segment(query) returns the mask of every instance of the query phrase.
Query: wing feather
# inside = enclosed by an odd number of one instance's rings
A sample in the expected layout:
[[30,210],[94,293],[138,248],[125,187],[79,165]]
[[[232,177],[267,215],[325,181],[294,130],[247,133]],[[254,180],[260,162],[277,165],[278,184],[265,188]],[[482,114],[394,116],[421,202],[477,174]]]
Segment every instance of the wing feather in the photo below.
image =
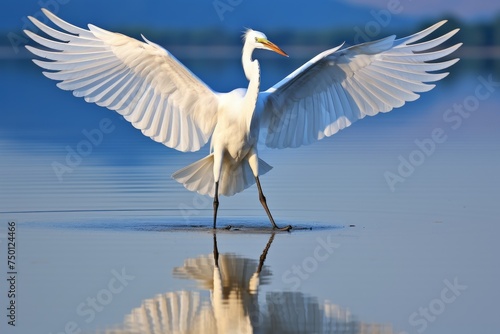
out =
[[144,38],[144,42],[90,25],[88,30],[77,27],[62,20],[47,10],[41,9],[47,17],[59,30],[49,26],[30,16],[32,23],[50,38],[42,37],[31,31],[25,31],[31,39],[44,48],[26,46],[28,50],[37,56],[48,60],[34,60],[35,64],[46,70],[43,75],[58,82],[57,86],[64,90],[71,90],[75,96],[82,97],[87,101],[116,111],[122,115],[145,135],[165,145],[181,151],[196,151],[208,141],[216,125],[219,96],[186,68],[166,50]]
[[454,52],[460,47],[461,43],[439,50],[428,51],[440,45],[457,33],[458,28],[429,41],[421,41],[447,21],[441,21],[431,27],[405,38],[397,39],[393,36],[343,49],[339,46],[321,53],[309,61],[265,92],[259,94],[261,109],[256,114],[262,118],[261,125],[264,129],[265,141],[266,145],[273,148],[299,147],[332,135],[367,115],[373,116],[381,112],[388,112],[420,97],[419,93],[431,90],[436,85],[428,83],[443,79],[448,73],[434,73],[452,66],[458,59],[438,61]]

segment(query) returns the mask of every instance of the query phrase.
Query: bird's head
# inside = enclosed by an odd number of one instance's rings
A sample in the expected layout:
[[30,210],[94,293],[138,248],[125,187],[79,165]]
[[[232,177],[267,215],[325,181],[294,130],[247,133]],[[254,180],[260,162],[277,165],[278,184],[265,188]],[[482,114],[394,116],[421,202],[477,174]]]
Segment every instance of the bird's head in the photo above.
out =
[[273,43],[269,41],[264,33],[250,29],[247,29],[244,35],[245,44],[249,43],[251,45],[256,49],[263,49],[272,51],[284,56],[289,57],[283,50]]

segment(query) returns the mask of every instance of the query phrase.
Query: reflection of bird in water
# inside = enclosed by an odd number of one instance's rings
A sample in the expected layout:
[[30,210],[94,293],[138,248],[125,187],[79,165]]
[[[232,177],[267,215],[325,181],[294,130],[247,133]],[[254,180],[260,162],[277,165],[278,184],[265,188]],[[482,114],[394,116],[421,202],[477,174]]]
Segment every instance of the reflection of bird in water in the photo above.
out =
[[231,333],[327,333],[350,334],[393,334],[390,325],[367,324],[357,321],[349,311],[327,301],[319,303],[317,298],[308,296],[299,292],[269,292],[265,294],[265,301],[259,303],[259,286],[267,283],[271,274],[264,262],[275,235],[272,234],[258,262],[251,259],[239,257],[233,254],[219,254],[216,237],[214,233],[214,252],[210,255],[187,259],[182,267],[174,268],[174,277],[196,280],[200,288],[210,291],[210,297],[195,291],[182,291],[166,293],[144,301],[141,306],[135,309],[127,316],[121,328],[105,330],[105,334],[162,334],[173,333],[177,334],[214,333],[226,334]]

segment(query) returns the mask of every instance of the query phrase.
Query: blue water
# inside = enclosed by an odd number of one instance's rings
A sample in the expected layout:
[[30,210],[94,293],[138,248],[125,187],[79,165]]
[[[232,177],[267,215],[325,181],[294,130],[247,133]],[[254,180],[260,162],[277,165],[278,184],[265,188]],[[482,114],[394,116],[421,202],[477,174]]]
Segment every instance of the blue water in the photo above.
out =
[[[259,314],[273,302],[272,293],[284,294],[296,301],[284,304],[297,311],[297,303],[308,305],[327,320],[342,318],[353,327],[381,323],[386,333],[416,333],[423,328],[419,307],[428,307],[455,278],[468,288],[426,325],[425,333],[472,333],[480,323],[484,333],[494,333],[498,291],[495,287],[499,277],[495,256],[499,251],[498,242],[500,142],[499,86],[485,87],[484,80],[500,81],[492,70],[451,70],[452,74],[420,99],[390,113],[367,118],[321,142],[300,149],[281,150],[261,149],[261,157],[275,168],[261,179],[270,208],[278,223],[313,228],[275,236],[265,264],[269,272],[259,290]],[[29,61],[0,61],[2,93],[0,132],[0,220],[18,222],[20,259],[23,263],[19,287],[23,308],[19,310],[19,332],[59,333],[70,320],[88,332],[120,326],[134,309],[144,307],[160,294],[169,300],[182,291],[209,304],[212,290],[201,287],[193,277],[175,278],[174,269],[213,253],[213,235],[207,230],[212,216],[212,200],[189,192],[169,177],[174,171],[206,155],[208,148],[195,153],[180,153],[152,141],[111,111],[91,105],[60,90]],[[220,253],[238,254],[235,258],[224,255],[229,267],[256,266],[270,235],[266,232],[267,218],[259,203],[254,186],[231,198],[221,197],[220,225],[238,225],[242,231],[218,233]],[[216,90],[225,92],[246,83],[237,58],[227,65],[212,60],[184,61],[189,68]],[[91,321],[75,312],[76,307],[89,296],[95,296],[123,266],[136,279]],[[333,238],[340,246],[330,258],[321,263],[297,286],[290,269],[312,257],[319,238]],[[278,59],[262,60],[263,87],[271,86],[304,60]],[[95,145],[83,134],[101,128],[106,125]],[[68,152],[81,150],[80,159],[67,160]],[[464,113],[453,113],[454,104],[465,104]],[[0,234],[4,248],[6,227]],[[181,226],[196,226],[190,233]]]
[[[488,79],[489,73],[460,72],[439,83],[436,89],[424,95],[418,100],[390,113],[367,118],[336,135],[313,145],[294,150],[280,150],[262,149],[262,158],[276,168],[263,178],[263,186],[274,210],[287,217],[296,217],[303,212],[312,220],[348,218],[342,212],[419,212],[440,215],[444,212],[455,214],[457,208],[474,208],[474,214],[491,215],[497,212],[494,204],[497,182],[494,177],[498,164],[498,92],[494,90],[485,100],[471,99],[482,82],[477,77]],[[195,215],[208,216],[212,203],[189,192],[170,178],[172,172],[208,154],[207,146],[197,153],[183,154],[150,140],[113,112],[87,103],[55,87],[54,83],[41,75],[37,67],[27,61],[12,61],[2,63],[2,91],[7,92],[2,102],[2,120],[0,124],[1,178],[2,193],[0,211],[11,212],[81,210],[160,210],[159,215],[169,214],[178,215],[180,207],[193,207]],[[202,67],[198,64],[186,64],[216,90],[226,91],[236,86],[244,86],[245,78],[236,59],[217,76],[219,64]],[[254,188],[237,196],[223,199],[221,206],[222,217],[244,210],[263,216]],[[277,68],[263,61],[263,87],[269,86],[289,70],[290,64]],[[449,111],[453,104],[480,101],[466,117]],[[429,143],[436,128],[441,142]],[[101,132],[91,143],[85,133]],[[397,169],[402,164],[406,173],[400,174]],[[101,130],[102,121],[106,126],[106,132]],[[423,143],[420,149],[414,141]],[[411,157],[415,163],[408,166]]]

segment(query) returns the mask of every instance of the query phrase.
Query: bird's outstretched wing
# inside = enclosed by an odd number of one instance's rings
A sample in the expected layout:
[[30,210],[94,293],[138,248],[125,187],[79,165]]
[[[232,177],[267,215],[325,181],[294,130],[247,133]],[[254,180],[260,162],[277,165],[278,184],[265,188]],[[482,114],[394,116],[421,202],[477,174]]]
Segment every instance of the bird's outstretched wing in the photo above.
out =
[[217,120],[218,94],[214,92],[186,68],[166,50],[144,38],[144,42],[90,25],[88,30],[78,28],[62,20],[47,10],[43,9],[44,14],[61,30],[54,29],[30,16],[30,20],[52,39],[44,38],[30,31],[25,31],[29,37],[49,50],[26,46],[33,54],[51,61],[33,60],[37,65],[49,71],[43,73],[49,78],[60,81],[57,85],[60,89],[71,90],[76,97],[84,97],[86,101],[114,110],[122,115],[145,135],[169,147],[182,151],[196,151],[209,140]]
[[459,60],[455,59],[441,62],[428,62],[447,56],[461,46],[461,43],[438,51],[428,51],[447,40],[456,33],[456,29],[440,37],[424,42],[418,42],[443,25],[447,21],[442,21],[414,35],[399,39],[392,36],[376,41],[361,44],[340,50],[341,46],[325,51],[315,57],[259,96],[261,108],[258,112],[260,116],[266,145],[272,148],[298,147],[332,135],[367,115],[371,116],[381,112],[387,112],[419,97],[418,93],[428,91],[436,85],[426,83],[436,81],[445,77],[449,73],[429,73],[447,68]]

